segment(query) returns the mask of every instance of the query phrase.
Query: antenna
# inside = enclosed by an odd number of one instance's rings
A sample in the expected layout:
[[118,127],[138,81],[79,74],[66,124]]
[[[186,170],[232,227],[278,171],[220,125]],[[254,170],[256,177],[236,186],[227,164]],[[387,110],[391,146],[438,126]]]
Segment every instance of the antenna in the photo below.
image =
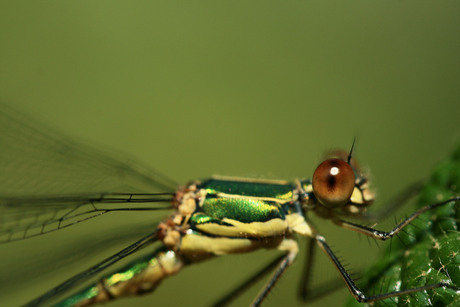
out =
[[354,148],[356,140],[356,138],[357,140],[356,135],[353,140],[351,148],[349,154],[347,158],[347,162],[349,165],[352,157],[352,155]]

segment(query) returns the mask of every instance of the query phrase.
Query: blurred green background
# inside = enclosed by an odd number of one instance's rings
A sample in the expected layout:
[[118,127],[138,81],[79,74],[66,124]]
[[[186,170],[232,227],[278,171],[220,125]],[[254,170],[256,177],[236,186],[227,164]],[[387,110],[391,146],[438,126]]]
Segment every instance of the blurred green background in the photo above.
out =
[[[0,100],[55,127],[58,131],[100,146],[128,153],[181,183],[215,174],[286,179],[310,176],[325,150],[332,148],[349,148],[354,136],[359,137],[355,153],[361,163],[371,169],[378,196],[377,207],[412,181],[426,177],[436,162],[448,155],[459,139],[460,91],[460,3],[455,1],[372,1],[361,1],[93,1],[3,1],[0,6]],[[58,255],[72,245],[72,240],[82,236],[90,242],[93,233],[102,231],[100,222],[92,221],[49,236],[1,246],[0,300],[4,306],[15,306],[37,296],[70,276],[69,269],[41,268],[36,277],[34,260]],[[166,280],[154,294],[113,303],[109,306],[142,305],[207,305],[277,254],[263,251],[253,254],[224,257],[186,269],[176,277]],[[326,222],[318,227],[337,251],[355,267],[372,260],[371,252],[377,248],[355,234],[337,231]],[[298,305],[295,295],[303,252],[297,262],[281,280],[264,306]],[[108,247],[104,252],[69,266],[78,272],[122,247]],[[349,294],[344,289],[316,303],[322,305],[340,302]],[[234,305],[248,305],[263,284],[257,284]],[[336,276],[332,265],[321,265],[321,275]],[[103,217],[115,228],[125,216]],[[119,226],[116,235],[126,230]]]

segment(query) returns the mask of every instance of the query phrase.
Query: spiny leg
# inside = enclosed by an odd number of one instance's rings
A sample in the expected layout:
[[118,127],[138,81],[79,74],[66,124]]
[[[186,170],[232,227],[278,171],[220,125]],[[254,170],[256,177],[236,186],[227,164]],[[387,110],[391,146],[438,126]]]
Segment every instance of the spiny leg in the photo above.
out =
[[[316,240],[321,248],[328,256],[337,268],[353,296],[360,302],[370,302],[382,300],[388,298],[395,297],[416,292],[444,287],[459,291],[460,287],[443,282],[436,283],[419,287],[386,293],[370,296],[366,296],[356,285],[334,254],[323,237],[317,235]],[[388,232],[382,231],[337,219],[335,222],[343,228],[359,232],[373,238],[381,240],[386,240],[396,235],[408,225],[422,214],[426,212],[447,204],[454,202],[458,204],[460,197],[455,197],[448,200],[426,206],[418,210],[393,228],[392,230]]]
[[281,243],[277,248],[279,250],[288,251],[288,253],[282,257],[277,268],[272,275],[250,306],[254,307],[262,305],[261,304],[270,292],[276,283],[289,266],[293,262],[295,258],[298,253],[299,248],[297,242],[291,239],[284,239]]
[[302,276],[301,283],[300,281],[298,292],[299,296],[305,301],[309,300],[309,293],[310,291],[308,290],[313,261],[315,249],[315,242],[314,238],[311,238],[308,242],[308,249],[307,253],[308,253],[307,257],[304,262],[304,266]]
[[226,306],[239,296],[249,289],[251,285],[252,285],[272,271],[277,267],[278,267],[281,262],[287,255],[281,255],[273,260],[267,265],[258,272],[239,285],[239,286],[226,295],[214,304],[213,305],[214,307],[221,306]]
[[228,304],[238,296],[248,289],[252,284],[269,273],[271,271],[275,268],[275,271],[259,293],[256,298],[252,303],[251,306],[260,306],[263,301],[267,296],[273,287],[288,267],[294,260],[298,252],[298,246],[297,242],[291,239],[283,239],[277,247],[278,250],[287,251],[287,253],[276,258],[258,272],[252,276],[243,283],[213,305],[214,306],[224,306]]
[[331,282],[327,282],[327,284],[316,286],[313,290],[310,286],[310,282],[314,260],[314,256],[316,248],[316,239],[311,237],[308,241],[308,254],[304,262],[304,266],[300,283],[299,284],[298,294],[301,299],[305,302],[313,301],[325,295],[329,294],[333,291],[337,290],[343,286],[343,282],[340,278],[332,280]]
[[440,202],[423,207],[416,211],[397,225],[389,232],[381,231],[376,229],[345,221],[340,219],[337,219],[333,222],[345,229],[352,230],[382,241],[391,238],[396,235],[405,227],[417,218],[422,214],[426,212],[447,204],[452,202],[456,202],[460,201],[460,197],[453,197],[453,198]]
[[272,275],[269,280],[253,302],[251,303],[250,307],[255,307],[260,306],[263,301],[267,296],[273,287],[285,271],[289,265],[290,264],[289,255],[289,254],[285,256],[284,256],[282,260],[279,264],[277,269],[276,270]]
[[446,283],[437,283],[420,287],[398,291],[391,292],[372,296],[367,296],[358,288],[353,280],[349,275],[343,266],[337,258],[326,242],[323,236],[316,236],[316,240],[321,249],[326,253],[337,269],[341,275],[351,293],[358,302],[372,302],[403,295],[421,291],[439,288],[444,287],[452,289],[460,292],[460,288]]

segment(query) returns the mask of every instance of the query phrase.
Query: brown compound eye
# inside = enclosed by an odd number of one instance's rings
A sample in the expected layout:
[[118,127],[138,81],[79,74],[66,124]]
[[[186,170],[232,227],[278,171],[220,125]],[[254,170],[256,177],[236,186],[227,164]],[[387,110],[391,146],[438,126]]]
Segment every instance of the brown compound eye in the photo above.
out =
[[328,159],[321,163],[316,169],[313,175],[312,183],[313,187],[313,191],[316,197],[322,205],[331,208],[338,207],[347,203],[349,200],[353,192],[355,184],[355,175],[353,170],[349,164],[343,160],[339,159]]

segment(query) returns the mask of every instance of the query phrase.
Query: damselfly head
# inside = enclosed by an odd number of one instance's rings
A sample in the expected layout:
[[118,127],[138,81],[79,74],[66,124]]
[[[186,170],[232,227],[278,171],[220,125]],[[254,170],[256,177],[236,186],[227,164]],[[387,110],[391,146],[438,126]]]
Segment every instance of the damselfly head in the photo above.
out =
[[316,169],[313,175],[312,182],[312,187],[314,195],[318,202],[324,207],[330,209],[341,208],[342,214],[350,215],[359,215],[363,213],[366,207],[370,205],[374,199],[374,194],[369,188],[368,179],[366,175],[362,172],[355,158],[350,155],[352,154],[342,150],[334,150],[327,153],[327,157]]

